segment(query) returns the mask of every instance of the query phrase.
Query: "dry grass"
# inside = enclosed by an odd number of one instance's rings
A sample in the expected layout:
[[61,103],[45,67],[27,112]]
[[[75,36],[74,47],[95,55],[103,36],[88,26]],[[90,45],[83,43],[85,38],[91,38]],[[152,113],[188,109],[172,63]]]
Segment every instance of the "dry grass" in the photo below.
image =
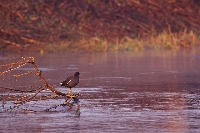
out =
[[121,39],[117,38],[114,42],[109,41],[105,39],[102,39],[98,37],[93,37],[89,39],[83,39],[76,42],[71,42],[65,41],[60,42],[57,44],[49,44],[46,48],[45,50],[49,52],[55,52],[62,51],[60,52],[71,51],[85,51],[89,52],[96,51],[132,51],[136,52],[138,51],[142,51],[146,49],[157,50],[165,50],[174,49],[189,48],[195,45],[200,44],[200,40],[196,34],[192,31],[187,31],[187,29],[186,29],[182,32],[177,33],[173,33],[169,30],[166,30],[159,34],[156,34],[153,29],[152,31],[152,35],[147,38],[131,38],[127,36],[126,36]]
[[[144,42],[149,48],[154,49],[176,49],[185,48],[189,48],[194,45],[198,43],[199,41],[199,39],[197,39],[197,35],[195,35],[193,31],[189,31],[188,33],[186,28],[183,32],[176,33],[172,33],[170,30],[166,31],[166,30],[156,36],[152,35],[151,38],[150,36],[146,42]],[[149,42],[149,46],[148,44]]]

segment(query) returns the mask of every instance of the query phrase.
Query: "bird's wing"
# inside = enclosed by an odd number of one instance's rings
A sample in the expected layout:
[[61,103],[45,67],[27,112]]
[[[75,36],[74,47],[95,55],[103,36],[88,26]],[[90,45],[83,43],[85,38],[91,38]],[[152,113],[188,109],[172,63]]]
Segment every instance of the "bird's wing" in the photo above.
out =
[[68,77],[65,81],[67,85],[68,84],[72,81],[73,77],[72,76]]
[[70,80],[66,83],[68,84],[72,81]]

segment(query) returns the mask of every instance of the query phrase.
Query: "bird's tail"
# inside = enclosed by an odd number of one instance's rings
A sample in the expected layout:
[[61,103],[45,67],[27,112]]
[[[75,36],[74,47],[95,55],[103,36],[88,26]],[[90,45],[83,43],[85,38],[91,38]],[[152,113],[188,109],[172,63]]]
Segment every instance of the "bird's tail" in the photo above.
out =
[[59,85],[64,86],[64,83],[62,82],[59,83],[61,84]]

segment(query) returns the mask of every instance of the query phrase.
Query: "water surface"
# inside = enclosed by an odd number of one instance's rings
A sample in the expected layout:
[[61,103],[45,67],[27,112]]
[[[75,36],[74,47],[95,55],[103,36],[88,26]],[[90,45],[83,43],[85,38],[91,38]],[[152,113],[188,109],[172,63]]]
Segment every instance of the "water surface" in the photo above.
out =
[[[65,99],[60,99],[28,103],[34,105],[34,109],[39,111],[33,112],[25,112],[17,111],[7,112],[3,111],[3,107],[0,107],[0,132],[62,132],[79,133],[122,132],[120,133],[129,132],[145,133],[162,132],[173,132],[177,133],[188,132],[200,132],[200,80],[200,51],[196,50],[171,51],[159,52],[147,52],[141,53],[121,52],[99,53],[82,53],[48,54],[41,55],[30,53],[22,53],[17,55],[9,54],[2,54],[0,57],[0,63],[3,64],[18,61],[21,57],[34,56],[36,64],[49,84],[66,93],[67,89],[59,86],[59,82],[71,75],[76,71],[81,72],[83,76],[80,79],[80,83],[72,90],[80,93],[81,115],[79,116],[75,115],[75,110],[67,111],[63,106],[47,112],[44,109],[56,104],[63,103]],[[24,84],[27,85],[37,79],[33,77],[22,77],[16,81],[7,81],[9,77],[5,77],[5,79],[0,81],[1,86],[17,87],[23,89]],[[31,66],[24,66],[19,72],[32,70]]]

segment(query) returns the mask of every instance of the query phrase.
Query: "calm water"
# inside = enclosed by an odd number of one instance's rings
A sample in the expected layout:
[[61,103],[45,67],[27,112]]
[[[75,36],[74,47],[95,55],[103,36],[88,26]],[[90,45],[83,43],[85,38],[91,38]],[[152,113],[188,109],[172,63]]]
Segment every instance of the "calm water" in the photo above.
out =
[[[3,107],[0,107],[0,132],[54,132],[59,133],[63,132],[76,133],[82,133],[119,132],[124,133],[128,132],[147,133],[164,132],[169,133],[185,133],[189,132],[196,133],[200,132],[200,50],[196,49],[197,50],[171,51],[159,52],[133,53],[127,52],[105,53],[88,53],[48,54],[40,55],[38,54],[24,53],[16,55],[12,54],[4,54],[0,55],[0,64],[18,61],[23,56],[34,56],[37,65],[48,83],[61,91],[65,92],[68,90],[59,86],[59,82],[71,75],[76,71],[81,72],[83,76],[80,79],[80,83],[72,90],[81,93],[80,101],[81,105],[81,115],[77,117],[74,110],[68,112],[63,106],[59,108],[48,112],[43,111],[44,108],[60,103],[64,103],[64,99],[51,100],[34,103],[28,103],[34,105],[34,110],[41,110],[37,112],[29,112],[25,113],[20,111],[8,112],[3,111]],[[31,82],[35,80],[30,77],[22,78],[17,81],[6,81],[0,80],[1,86],[6,86],[17,87],[23,89],[23,85]],[[29,66],[25,66],[21,71],[30,70]]]

